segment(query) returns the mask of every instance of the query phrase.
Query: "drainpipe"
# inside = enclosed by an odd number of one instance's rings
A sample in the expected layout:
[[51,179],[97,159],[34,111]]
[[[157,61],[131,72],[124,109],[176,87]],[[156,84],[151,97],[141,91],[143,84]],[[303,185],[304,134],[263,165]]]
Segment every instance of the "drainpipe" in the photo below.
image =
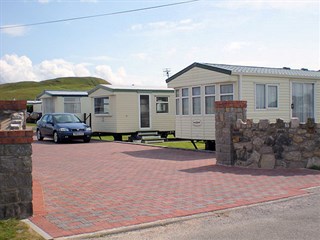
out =
[[242,75],[239,75],[238,84],[238,96],[239,100],[242,100]]

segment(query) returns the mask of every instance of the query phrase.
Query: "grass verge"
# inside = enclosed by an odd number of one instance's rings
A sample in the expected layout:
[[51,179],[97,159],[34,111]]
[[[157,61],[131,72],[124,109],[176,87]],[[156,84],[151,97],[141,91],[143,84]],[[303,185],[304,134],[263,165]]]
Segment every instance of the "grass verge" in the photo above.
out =
[[0,239],[3,240],[44,240],[44,238],[43,238],[35,232],[26,224],[21,221],[14,219],[10,219],[6,220],[1,220],[0,223]]
[[309,169],[318,170],[320,170],[320,166],[315,165],[311,165],[313,166],[309,167]]
[[[161,146],[171,148],[188,149],[196,150],[195,149],[195,148],[191,142],[192,141],[170,141],[162,143],[157,143],[151,144],[157,146]],[[198,150],[204,150],[205,148],[205,143],[202,141],[197,141],[199,142],[195,142],[196,146],[197,146]]]
[[[156,143],[148,144],[146,145],[161,146],[171,148],[187,149],[196,150],[191,142],[192,141],[180,141],[182,140],[176,141],[175,142],[174,137],[173,135],[169,135],[168,138],[170,140],[163,143]],[[205,149],[205,145],[204,141],[197,141],[195,143],[199,150],[203,150]],[[102,136],[101,135],[101,140],[106,141],[112,141],[114,140],[112,136]],[[129,135],[124,135],[123,137],[123,141],[128,141],[128,139]],[[92,139],[100,140],[100,138],[97,136],[93,136]]]

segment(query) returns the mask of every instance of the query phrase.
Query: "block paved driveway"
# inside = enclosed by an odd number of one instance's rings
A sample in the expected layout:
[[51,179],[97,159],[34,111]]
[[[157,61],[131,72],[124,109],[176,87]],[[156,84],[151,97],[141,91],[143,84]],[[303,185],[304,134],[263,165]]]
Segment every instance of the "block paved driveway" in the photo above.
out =
[[45,141],[41,143],[37,142],[32,143],[33,151],[34,216],[29,219],[39,227],[53,237],[69,236],[126,226],[223,209],[305,194],[305,188],[320,186],[320,172],[306,169],[290,170],[257,170],[226,167],[215,165],[215,154],[211,153],[169,149],[131,144],[108,142],[103,142],[56,144],[50,141]]

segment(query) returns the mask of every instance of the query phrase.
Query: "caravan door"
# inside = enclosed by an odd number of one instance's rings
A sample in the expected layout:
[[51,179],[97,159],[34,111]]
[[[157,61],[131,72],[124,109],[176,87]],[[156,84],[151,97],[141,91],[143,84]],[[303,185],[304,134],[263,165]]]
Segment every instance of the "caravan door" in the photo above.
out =
[[150,116],[150,96],[148,95],[141,95],[139,96],[140,108],[140,129],[150,129],[151,125]]

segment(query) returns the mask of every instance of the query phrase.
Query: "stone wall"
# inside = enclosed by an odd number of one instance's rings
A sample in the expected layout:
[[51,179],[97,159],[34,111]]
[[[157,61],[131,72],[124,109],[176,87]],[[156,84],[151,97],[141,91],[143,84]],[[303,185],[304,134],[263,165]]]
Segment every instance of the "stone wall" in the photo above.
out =
[[217,163],[222,165],[241,166],[251,168],[261,168],[265,169],[282,168],[308,168],[314,166],[320,167],[320,125],[309,119],[306,124],[300,124],[299,119],[294,118],[289,122],[285,122],[281,119],[277,119],[276,123],[270,123],[268,119],[263,119],[256,123],[249,119],[246,119],[246,102],[238,101],[228,101],[224,102],[216,102],[216,143]]
[[[33,140],[33,130],[10,130],[2,131],[1,129],[0,134],[0,219],[17,218],[26,218],[32,215],[32,157],[31,159],[32,151],[31,144]],[[22,112],[26,109],[26,101],[15,101],[7,101],[11,103],[3,103],[6,101],[1,101],[0,106],[0,113],[9,112],[11,115],[13,111]]]
[[278,168],[308,168],[314,165],[320,166],[320,124],[314,123],[311,119],[305,124],[299,124],[299,119],[293,118],[290,123],[286,123],[281,119],[277,119],[276,123],[270,123],[269,120],[260,120],[259,123],[254,123],[250,120],[243,122],[242,120],[238,120],[233,132],[234,163],[238,166],[269,169]]

